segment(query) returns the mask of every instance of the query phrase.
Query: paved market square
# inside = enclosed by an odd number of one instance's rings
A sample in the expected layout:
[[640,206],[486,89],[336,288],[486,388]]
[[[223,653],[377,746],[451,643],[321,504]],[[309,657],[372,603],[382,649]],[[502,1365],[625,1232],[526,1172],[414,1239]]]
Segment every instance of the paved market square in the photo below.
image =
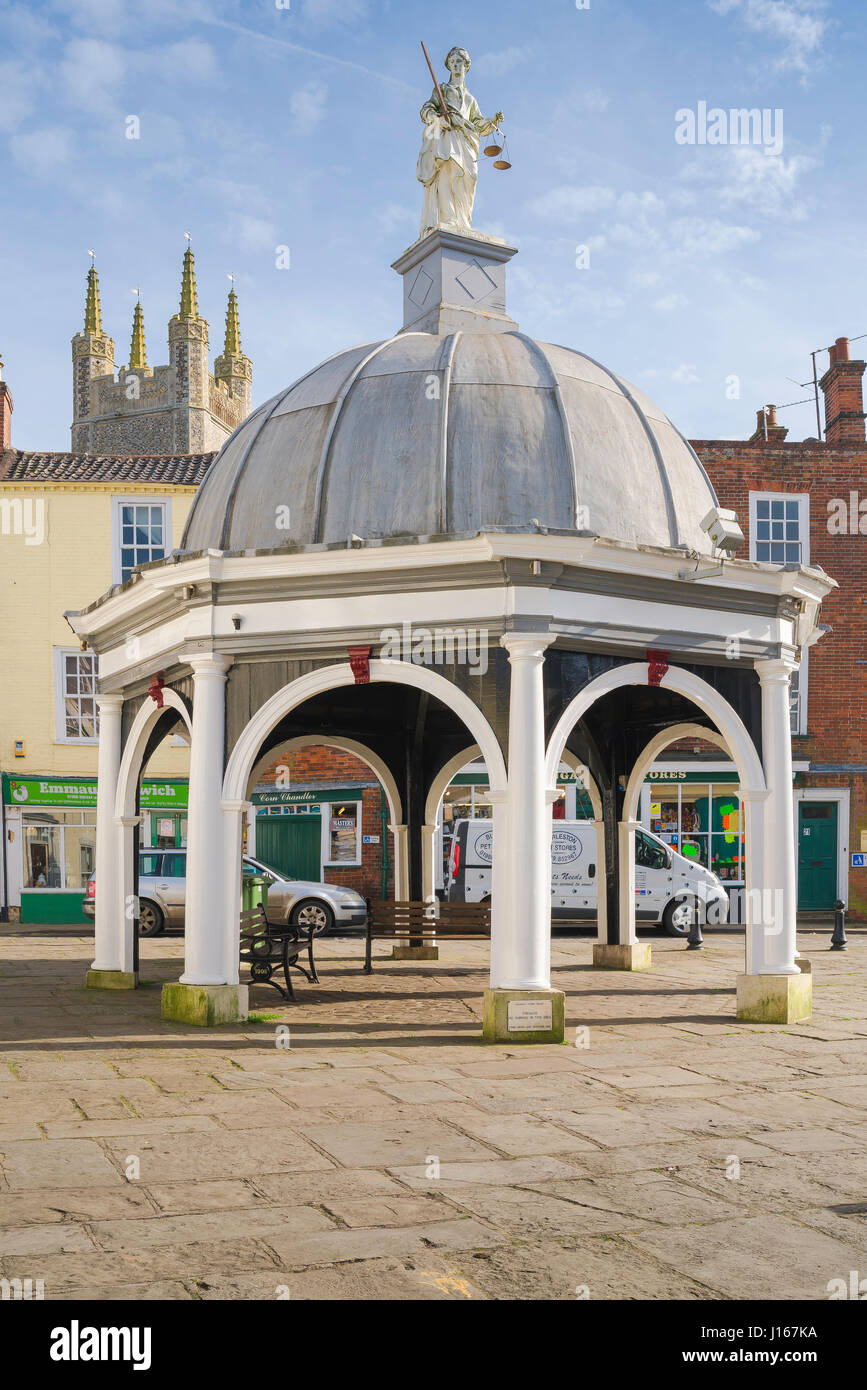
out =
[[380,949],[373,977],[363,976],[360,940],[333,938],[319,944],[320,987],[300,983],[294,1007],[266,987],[251,988],[250,1021],[207,1030],[160,1019],[160,986],[178,977],[184,939],[174,935],[141,942],[141,987],[133,992],[87,990],[83,978],[94,944],[85,932],[25,933],[8,926],[0,934],[0,995],[5,1022],[0,1085],[0,1277],[44,1280],[45,1299],[665,1300],[827,1300],[830,1281],[867,1273],[867,1000],[863,929],[852,930],[847,952],[830,952],[830,927],[799,930],[798,950],[811,960],[816,1007],[813,1019],[789,1027],[738,1022],[733,984],[745,943],[735,928],[711,933],[701,953],[653,934],[653,969],[646,973],[594,971],[590,935],[554,936],[551,984],[567,994],[566,1044],[482,1046],[479,1031],[489,952],[486,943],[448,943],[437,962],[392,962]]

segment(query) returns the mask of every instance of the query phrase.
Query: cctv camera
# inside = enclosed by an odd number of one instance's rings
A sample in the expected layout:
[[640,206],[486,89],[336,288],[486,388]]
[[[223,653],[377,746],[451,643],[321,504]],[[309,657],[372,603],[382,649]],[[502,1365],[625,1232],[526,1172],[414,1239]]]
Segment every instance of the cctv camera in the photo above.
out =
[[701,527],[708,535],[713,545],[730,557],[744,544],[745,539],[737,520],[736,514],[732,509],[714,508],[702,520]]

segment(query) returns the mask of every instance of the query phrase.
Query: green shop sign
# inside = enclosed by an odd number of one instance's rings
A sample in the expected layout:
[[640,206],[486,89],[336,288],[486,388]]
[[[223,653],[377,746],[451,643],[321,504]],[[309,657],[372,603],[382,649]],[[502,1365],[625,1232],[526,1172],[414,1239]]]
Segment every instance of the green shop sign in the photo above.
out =
[[328,802],[340,803],[362,801],[364,787],[353,788],[301,789],[294,791],[276,788],[263,791],[254,791],[251,798],[255,806],[271,806],[294,805]]
[[[95,779],[47,777],[17,777],[5,772],[3,776],[3,802],[8,805],[20,805],[25,807],[44,806],[78,808],[95,807],[97,803],[97,784]],[[186,780],[170,780],[146,779],[141,785],[140,804],[142,810],[159,809],[173,809],[186,810],[188,803],[188,784]]]

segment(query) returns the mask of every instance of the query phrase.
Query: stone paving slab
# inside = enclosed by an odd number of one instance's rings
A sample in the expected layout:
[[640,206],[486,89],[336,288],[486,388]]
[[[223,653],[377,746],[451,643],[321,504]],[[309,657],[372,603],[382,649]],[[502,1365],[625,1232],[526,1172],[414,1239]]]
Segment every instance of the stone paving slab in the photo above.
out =
[[[711,937],[704,952],[686,953],[682,942],[652,938],[653,969],[638,976],[592,969],[590,936],[556,937],[552,982],[567,995],[567,1045],[484,1047],[478,1039],[488,946],[448,942],[438,963],[391,962],[383,949],[371,979],[362,975],[360,941],[322,941],[320,987],[300,986],[294,1007],[254,988],[251,1022],[210,1031],[161,1021],[159,985],[181,974],[183,941],[176,935],[140,943],[146,987],[114,997],[81,987],[93,944],[86,934],[1,932],[0,952],[0,1276],[44,1279],[48,1299],[129,1300],[422,1299],[713,1299],[827,1297],[826,1283],[864,1265],[867,1135],[867,935],[852,934],[845,957],[828,953],[828,936],[811,932],[815,1018],[791,1028],[738,1023],[734,1014],[734,981],[742,965],[743,940],[734,932]],[[277,1024],[289,1026],[291,1049],[277,1047]]]

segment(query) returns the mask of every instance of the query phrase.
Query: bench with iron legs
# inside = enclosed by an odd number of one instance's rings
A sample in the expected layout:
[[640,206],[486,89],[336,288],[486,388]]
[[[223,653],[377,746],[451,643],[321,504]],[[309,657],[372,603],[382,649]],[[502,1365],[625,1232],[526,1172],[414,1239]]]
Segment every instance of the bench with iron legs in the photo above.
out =
[[372,941],[377,940],[389,940],[396,944],[409,945],[438,945],[444,940],[470,940],[490,938],[490,903],[410,902],[372,901],[367,899],[368,913],[364,973],[372,974]]
[[[310,983],[319,983],[313,955],[313,930],[282,923],[269,922],[264,907],[260,905],[240,913],[240,960],[250,966],[251,983],[271,984],[285,999],[294,1001],[295,995],[289,969],[298,969]],[[306,949],[310,970],[299,963],[298,958]],[[281,969],[285,982],[285,989],[275,977]]]

